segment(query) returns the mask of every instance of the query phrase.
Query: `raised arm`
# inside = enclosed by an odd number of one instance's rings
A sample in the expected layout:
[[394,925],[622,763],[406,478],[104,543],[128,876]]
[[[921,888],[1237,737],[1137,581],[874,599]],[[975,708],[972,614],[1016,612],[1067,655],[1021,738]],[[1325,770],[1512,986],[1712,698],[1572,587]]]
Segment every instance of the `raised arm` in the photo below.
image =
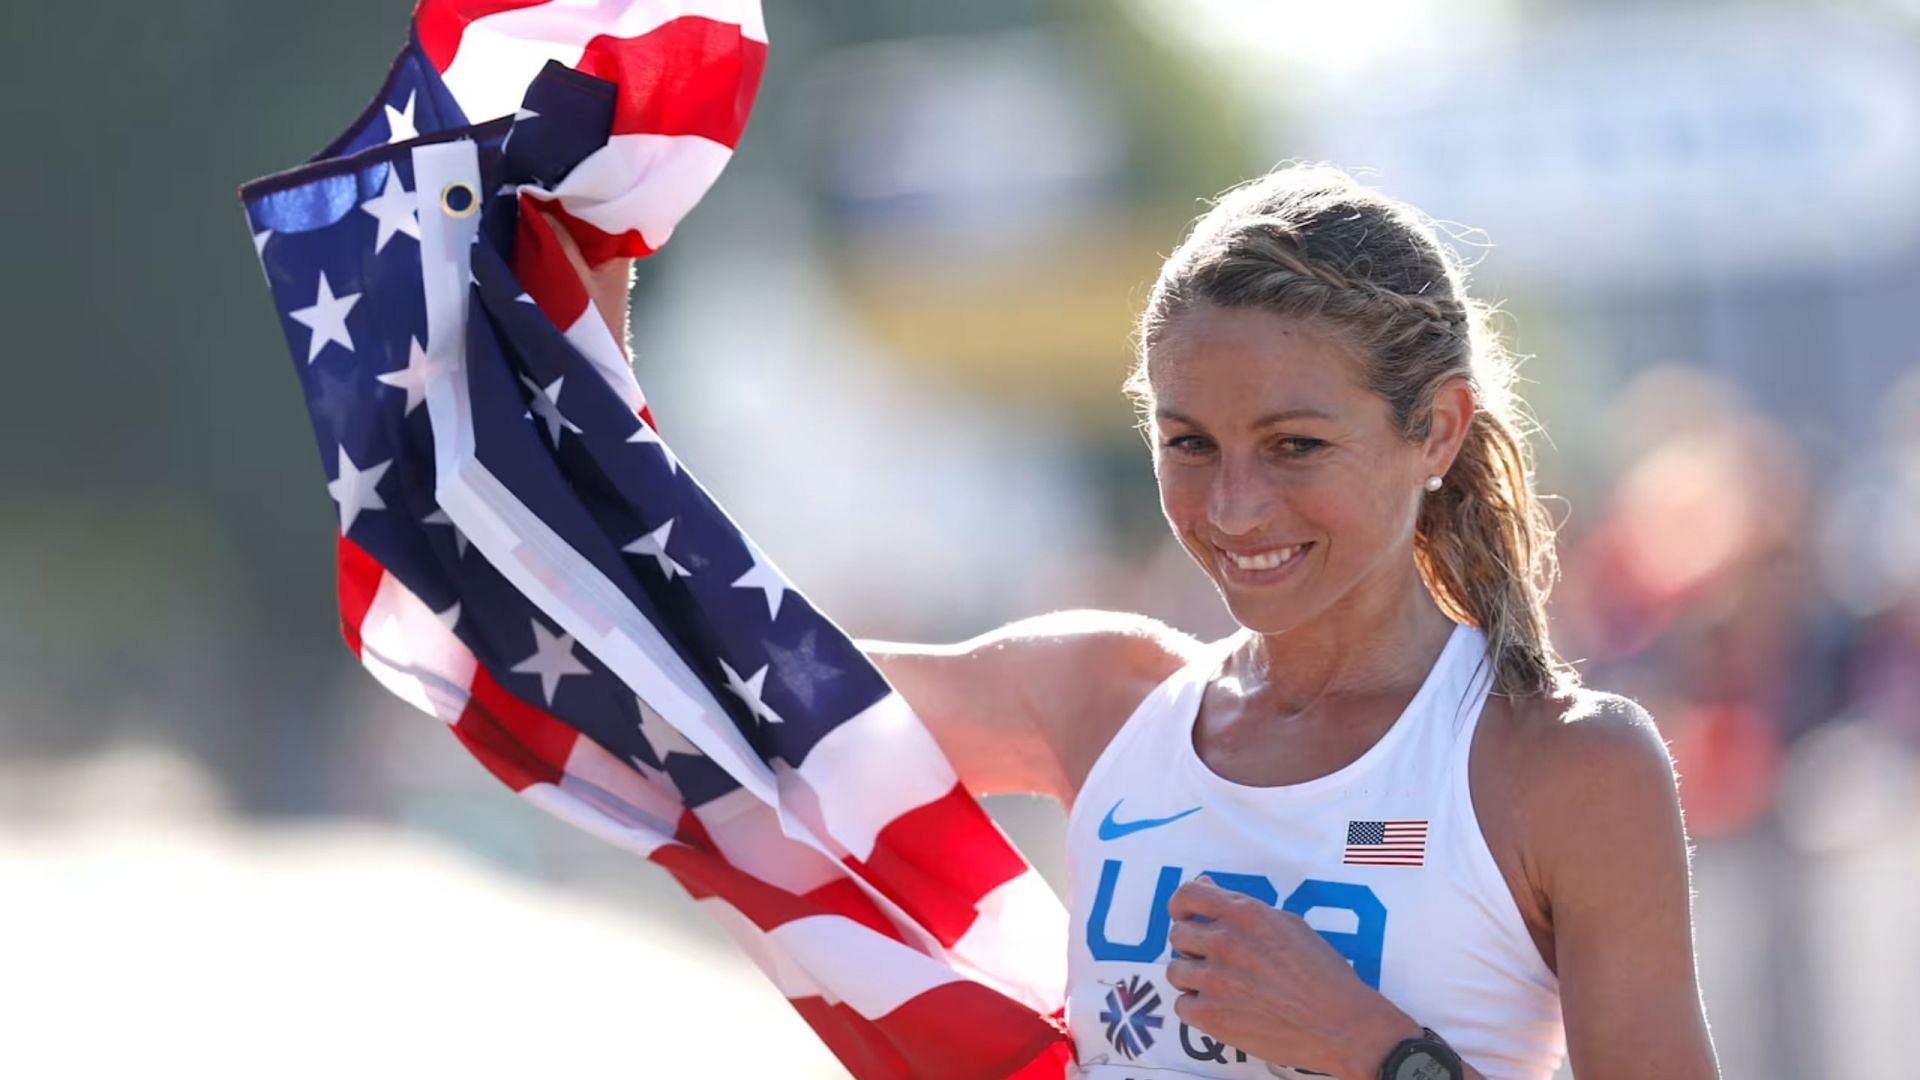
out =
[[1090,610],[1070,610],[1023,619],[955,645],[922,645],[866,640],[857,642],[923,720],[974,794],[1039,793],[1068,804],[1100,751],[1150,690],[1184,664],[1200,642],[1144,615]]

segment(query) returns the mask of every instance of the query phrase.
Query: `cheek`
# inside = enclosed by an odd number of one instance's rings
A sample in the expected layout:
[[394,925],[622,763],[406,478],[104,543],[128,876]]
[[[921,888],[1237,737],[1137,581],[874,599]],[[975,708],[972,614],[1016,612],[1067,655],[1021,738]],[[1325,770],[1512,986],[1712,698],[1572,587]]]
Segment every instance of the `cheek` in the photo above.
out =
[[1183,535],[1190,533],[1200,522],[1205,513],[1207,494],[1204,482],[1197,481],[1190,470],[1176,469],[1160,470],[1156,476],[1159,498],[1163,514],[1176,533]]

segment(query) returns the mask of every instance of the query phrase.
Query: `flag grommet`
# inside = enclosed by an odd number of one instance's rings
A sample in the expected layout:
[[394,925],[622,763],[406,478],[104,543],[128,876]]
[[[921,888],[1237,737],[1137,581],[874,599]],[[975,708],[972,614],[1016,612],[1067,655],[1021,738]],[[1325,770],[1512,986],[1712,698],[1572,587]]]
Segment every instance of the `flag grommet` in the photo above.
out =
[[446,184],[441,193],[440,204],[442,210],[447,216],[458,219],[469,217],[478,211],[480,203],[477,193],[473,187],[465,182],[457,181]]

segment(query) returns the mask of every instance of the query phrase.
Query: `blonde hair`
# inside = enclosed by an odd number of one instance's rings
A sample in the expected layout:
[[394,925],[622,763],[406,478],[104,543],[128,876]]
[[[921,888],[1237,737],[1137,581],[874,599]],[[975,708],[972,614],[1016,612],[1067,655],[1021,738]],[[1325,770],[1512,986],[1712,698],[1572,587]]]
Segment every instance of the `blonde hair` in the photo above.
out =
[[1420,575],[1444,612],[1485,631],[1495,671],[1494,691],[1512,695],[1570,692],[1580,680],[1552,648],[1545,602],[1559,574],[1554,525],[1536,492],[1528,436],[1538,429],[1514,390],[1517,363],[1488,324],[1494,309],[1465,295],[1465,269],[1418,210],[1363,186],[1342,170],[1326,165],[1287,164],[1223,194],[1164,263],[1139,322],[1136,361],[1124,387],[1140,410],[1142,427],[1152,420],[1146,357],[1175,320],[1198,303],[1266,310],[1285,317],[1310,319],[1336,333],[1366,359],[1362,382],[1387,402],[1394,427],[1411,442],[1429,435],[1434,394],[1447,378],[1466,376],[1477,408],[1461,448],[1440,490],[1425,495],[1416,527],[1414,556]]

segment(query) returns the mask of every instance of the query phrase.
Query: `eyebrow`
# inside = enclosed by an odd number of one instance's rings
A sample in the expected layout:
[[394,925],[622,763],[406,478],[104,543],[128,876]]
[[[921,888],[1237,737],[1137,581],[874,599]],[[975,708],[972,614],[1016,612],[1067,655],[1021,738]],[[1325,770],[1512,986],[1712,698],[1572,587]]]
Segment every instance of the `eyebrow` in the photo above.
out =
[[[1257,428],[1298,419],[1310,419],[1337,420],[1335,416],[1324,411],[1309,407],[1299,407],[1265,414],[1254,421],[1253,426]],[[1200,423],[1177,411],[1165,408],[1156,408],[1156,415],[1161,418],[1178,421],[1194,427],[1204,427]]]

